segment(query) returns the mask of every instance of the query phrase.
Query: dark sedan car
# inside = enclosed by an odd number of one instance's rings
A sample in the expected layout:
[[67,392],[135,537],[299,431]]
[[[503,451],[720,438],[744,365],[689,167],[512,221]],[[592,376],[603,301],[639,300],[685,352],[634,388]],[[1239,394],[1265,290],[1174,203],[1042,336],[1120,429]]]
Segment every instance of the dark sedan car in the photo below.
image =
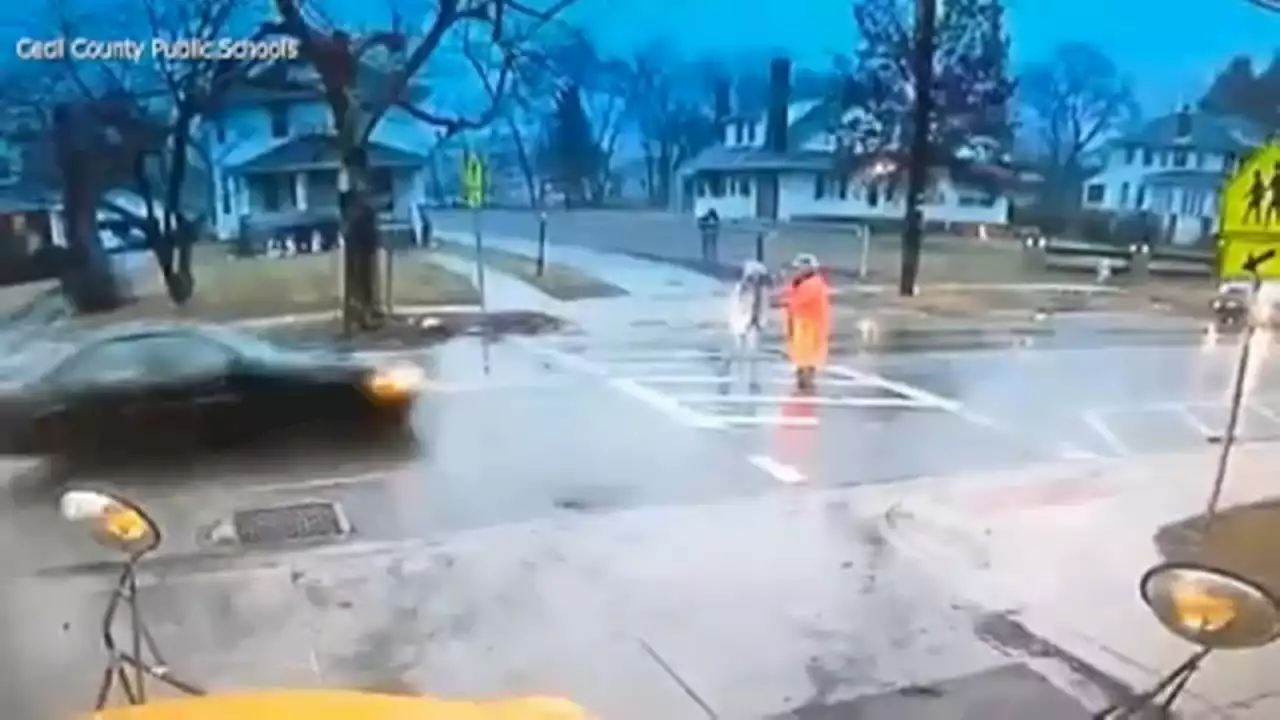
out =
[[301,438],[410,437],[409,414],[424,381],[420,369],[411,365],[380,367],[333,353],[293,351],[273,345],[253,335],[221,327],[157,326],[107,332],[85,339],[34,377],[17,384],[0,398],[0,448],[12,454],[50,455],[73,459],[147,459],[151,456],[268,445]]

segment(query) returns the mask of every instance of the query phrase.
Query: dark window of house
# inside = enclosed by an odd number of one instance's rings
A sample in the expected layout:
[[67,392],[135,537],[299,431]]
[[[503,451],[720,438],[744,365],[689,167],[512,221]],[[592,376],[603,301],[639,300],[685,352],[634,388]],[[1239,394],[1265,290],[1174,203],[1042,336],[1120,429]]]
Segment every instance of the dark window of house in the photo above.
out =
[[1143,152],[1143,166],[1149,166],[1153,165],[1155,159],[1153,150],[1149,148],[1145,148],[1142,152]]
[[752,144],[756,141],[756,127],[755,123],[748,123],[746,126],[746,139],[747,143]]
[[1086,203],[1099,203],[1103,202],[1105,195],[1105,185],[1099,183],[1091,184],[1086,187]]
[[743,122],[740,121],[735,123],[735,141],[738,145],[744,143],[744,134],[745,130]]
[[826,176],[820,173],[815,175],[814,184],[814,200],[820,200],[824,198],[826,194]]
[[1193,166],[1198,169],[1202,169],[1205,164],[1205,153],[1199,152],[1198,151],[1191,153]]
[[224,178],[220,185],[221,193],[221,209],[223,215],[230,215],[232,211],[231,208],[231,198],[230,179]]
[[1134,164],[1137,156],[1137,150],[1134,146],[1125,147],[1125,164],[1130,165]]
[[848,198],[849,190],[849,178],[845,175],[840,175],[837,179],[837,193],[839,198],[843,200]]
[[1137,191],[1134,208],[1140,210],[1145,209],[1146,197],[1146,185],[1140,185]]
[[266,211],[279,211],[281,203],[280,188],[281,177],[277,176],[266,176],[263,181],[263,204]]
[[269,107],[271,130],[271,136],[274,138],[282,138],[287,136],[289,132],[289,126],[288,107],[284,104],[277,104]]
[[1188,164],[1188,152],[1185,150],[1176,150],[1173,154],[1173,166],[1177,168],[1185,168]]
[[392,210],[394,206],[394,187],[393,176],[391,168],[371,168],[368,178],[370,195],[375,209],[382,212],[387,212]]
[[750,183],[749,179],[743,178],[744,179],[739,179],[737,185],[738,195],[745,197],[750,195],[751,191]]
[[880,188],[879,183],[873,182],[868,184],[867,189],[867,202],[868,206],[873,208],[879,206],[880,194]]
[[725,183],[723,175],[717,172],[708,173],[708,180],[709,192],[711,196],[716,198],[723,197],[724,193],[724,185]]

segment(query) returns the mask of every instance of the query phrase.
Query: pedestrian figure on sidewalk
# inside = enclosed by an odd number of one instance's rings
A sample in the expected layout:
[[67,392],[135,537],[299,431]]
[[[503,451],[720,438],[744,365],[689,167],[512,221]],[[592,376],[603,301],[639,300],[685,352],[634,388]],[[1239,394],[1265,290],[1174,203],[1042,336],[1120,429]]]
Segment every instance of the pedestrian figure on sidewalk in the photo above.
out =
[[826,362],[828,353],[831,315],[829,286],[820,273],[817,258],[810,254],[800,254],[792,262],[795,273],[782,294],[786,332],[787,353],[796,373],[797,387],[801,389],[813,389],[818,371]]
[[1262,223],[1262,211],[1267,192],[1267,186],[1260,171],[1255,169],[1248,192],[1248,200],[1243,219],[1245,223]]

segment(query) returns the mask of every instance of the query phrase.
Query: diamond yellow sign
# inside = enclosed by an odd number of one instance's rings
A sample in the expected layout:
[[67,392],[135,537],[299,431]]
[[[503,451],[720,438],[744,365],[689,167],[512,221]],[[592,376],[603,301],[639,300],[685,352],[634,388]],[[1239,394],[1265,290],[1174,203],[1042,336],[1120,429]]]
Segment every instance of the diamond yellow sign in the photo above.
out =
[[[1280,249],[1280,143],[1270,143],[1260,148],[1243,162],[1236,173],[1223,188],[1220,200],[1221,222],[1218,243],[1219,276],[1223,278],[1249,276],[1249,259],[1261,257],[1267,250]],[[1265,279],[1280,279],[1280,261],[1259,264],[1256,269],[1259,276]]]
[[464,178],[465,202],[469,208],[478,208],[483,204],[484,190],[484,169],[483,164],[479,157],[473,153],[466,154]]

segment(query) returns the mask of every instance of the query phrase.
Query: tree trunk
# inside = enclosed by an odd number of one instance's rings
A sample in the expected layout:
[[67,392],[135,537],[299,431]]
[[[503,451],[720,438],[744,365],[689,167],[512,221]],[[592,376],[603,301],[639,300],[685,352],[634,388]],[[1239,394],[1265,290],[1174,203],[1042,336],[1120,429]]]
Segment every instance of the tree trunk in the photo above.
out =
[[97,208],[100,191],[92,153],[84,148],[81,129],[77,127],[70,108],[62,106],[55,111],[58,162],[63,184],[63,215],[68,245],[68,262],[62,279],[64,292],[76,311],[84,313],[107,312],[118,308],[125,303],[119,284],[112,271],[110,259],[99,241],[97,223]]
[[369,201],[368,164],[367,154],[363,147],[349,147],[343,154],[343,172],[346,179],[346,187],[341,196],[341,221],[344,240],[344,281],[343,326],[348,332],[373,329],[381,324],[384,314],[378,302],[377,262],[376,257],[380,241],[375,211]]

